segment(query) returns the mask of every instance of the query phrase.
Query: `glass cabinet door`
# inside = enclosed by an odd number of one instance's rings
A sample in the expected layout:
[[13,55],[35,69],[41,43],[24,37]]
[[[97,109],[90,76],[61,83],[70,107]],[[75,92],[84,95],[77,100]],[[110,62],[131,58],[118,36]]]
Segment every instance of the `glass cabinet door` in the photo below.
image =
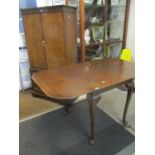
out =
[[105,30],[104,23],[105,19],[104,18],[104,12],[105,4],[104,6],[103,1],[86,0],[84,1],[85,3],[85,42],[86,46],[88,43],[88,45],[92,43],[97,43],[102,41],[103,43],[104,35],[104,28]]
[[126,0],[109,0],[107,6],[107,20],[106,22],[107,26],[107,35],[106,40],[114,41],[117,40],[122,40],[123,38],[124,23],[125,19],[125,8],[126,8],[125,4]]
[[84,1],[85,7],[85,32],[84,36],[85,44],[86,61],[88,61],[96,59],[102,59],[103,57],[103,46],[101,45],[100,44],[104,42],[105,38],[105,18],[104,14],[105,10],[105,2],[102,0],[94,1],[96,0],[86,0]]
[[[90,61],[96,59],[102,59],[105,57],[119,58],[122,49],[124,30],[125,17],[126,9],[126,4],[127,0],[83,0],[84,2],[84,14],[85,12],[84,21],[85,19],[84,28],[84,35],[85,53],[86,61]],[[80,1],[78,0],[68,0],[68,4],[73,6],[75,3],[78,10],[78,23],[77,21],[78,27],[78,43],[79,41],[81,29],[80,16],[80,7],[79,5]]]
[[[105,35],[106,41],[111,42],[111,44],[107,44],[105,48],[104,49],[104,56],[107,57],[118,58],[120,55],[122,48],[122,43],[121,43],[123,40],[124,26],[125,18],[126,0],[108,0],[107,7],[107,14],[106,27],[106,31]],[[120,44],[119,42],[120,40]],[[114,43],[115,42],[117,43]]]
[[122,43],[110,43],[112,44],[108,44],[104,46],[104,57],[117,58],[121,57],[120,56],[120,53],[122,49]]

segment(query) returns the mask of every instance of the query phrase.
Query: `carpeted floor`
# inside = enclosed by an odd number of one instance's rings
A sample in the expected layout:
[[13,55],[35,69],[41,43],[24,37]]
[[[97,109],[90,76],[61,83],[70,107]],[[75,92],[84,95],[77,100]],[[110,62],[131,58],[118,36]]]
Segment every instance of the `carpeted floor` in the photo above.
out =
[[[120,155],[119,152],[121,152],[121,155],[131,155],[132,152],[134,152],[134,136],[128,132],[125,128],[112,119],[106,114],[101,110],[97,107],[96,126],[96,141],[95,145],[91,146],[88,143],[88,139],[90,131],[89,110],[89,104],[85,101],[80,104],[77,104],[68,115],[64,115],[64,109],[62,108],[56,110],[35,118],[20,123],[20,155],[88,155],[86,154],[93,155]],[[121,151],[128,147],[129,148],[127,153]]]
[[[21,122],[22,122],[31,118],[41,115],[42,115],[48,112],[62,107],[58,104],[44,99],[32,97],[31,92],[26,90],[27,91],[21,92],[20,93],[20,117]],[[100,102],[99,102],[97,106],[101,109],[112,118],[117,122],[121,124],[121,121],[123,113],[123,109],[125,104],[126,96],[127,93],[125,91],[121,91],[118,89],[113,89],[113,90],[106,92],[102,94],[102,98]],[[134,126],[135,120],[135,96],[133,95],[128,111],[127,115],[127,119],[129,123],[129,127],[127,128],[126,129],[134,135],[135,125]],[[124,155],[129,154],[130,150],[130,147],[126,154],[123,151],[121,155]],[[83,99],[86,97],[82,97]],[[26,123],[28,121],[24,122]]]

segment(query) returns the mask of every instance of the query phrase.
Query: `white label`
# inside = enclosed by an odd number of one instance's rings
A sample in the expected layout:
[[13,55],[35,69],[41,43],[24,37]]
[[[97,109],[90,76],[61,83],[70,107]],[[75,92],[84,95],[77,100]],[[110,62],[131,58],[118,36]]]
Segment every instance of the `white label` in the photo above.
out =
[[37,7],[51,6],[52,6],[52,0],[39,0],[35,1],[37,2]]
[[53,0],[53,5],[64,5],[65,4],[65,0]]

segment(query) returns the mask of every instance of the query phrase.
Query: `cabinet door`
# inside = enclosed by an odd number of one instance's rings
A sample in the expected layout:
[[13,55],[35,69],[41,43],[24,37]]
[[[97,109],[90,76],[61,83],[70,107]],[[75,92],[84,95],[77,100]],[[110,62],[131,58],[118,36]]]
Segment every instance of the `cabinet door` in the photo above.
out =
[[40,15],[38,14],[25,14],[27,15],[23,15],[24,28],[26,40],[26,45],[28,49],[28,53],[30,62],[30,66],[32,67],[39,68],[46,68],[46,61],[45,57],[44,48],[42,44],[43,39],[42,32],[40,17]]
[[64,31],[65,39],[65,52],[66,62],[67,66],[69,64],[77,63],[77,25],[76,10],[72,10],[68,11],[65,11],[64,14],[64,27],[65,33]]
[[62,13],[60,12],[46,12],[41,15],[42,23],[44,34],[45,42],[46,56],[47,64],[48,68],[53,68],[58,67],[65,64],[64,44],[64,34]]

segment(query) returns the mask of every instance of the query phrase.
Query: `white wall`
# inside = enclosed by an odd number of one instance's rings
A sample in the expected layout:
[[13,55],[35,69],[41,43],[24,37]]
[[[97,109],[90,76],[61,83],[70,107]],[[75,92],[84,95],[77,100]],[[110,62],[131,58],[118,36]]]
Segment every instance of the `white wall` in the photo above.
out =
[[135,0],[131,0],[130,8],[129,19],[128,31],[127,36],[127,40],[126,47],[132,50],[133,56],[133,61],[135,61]]

